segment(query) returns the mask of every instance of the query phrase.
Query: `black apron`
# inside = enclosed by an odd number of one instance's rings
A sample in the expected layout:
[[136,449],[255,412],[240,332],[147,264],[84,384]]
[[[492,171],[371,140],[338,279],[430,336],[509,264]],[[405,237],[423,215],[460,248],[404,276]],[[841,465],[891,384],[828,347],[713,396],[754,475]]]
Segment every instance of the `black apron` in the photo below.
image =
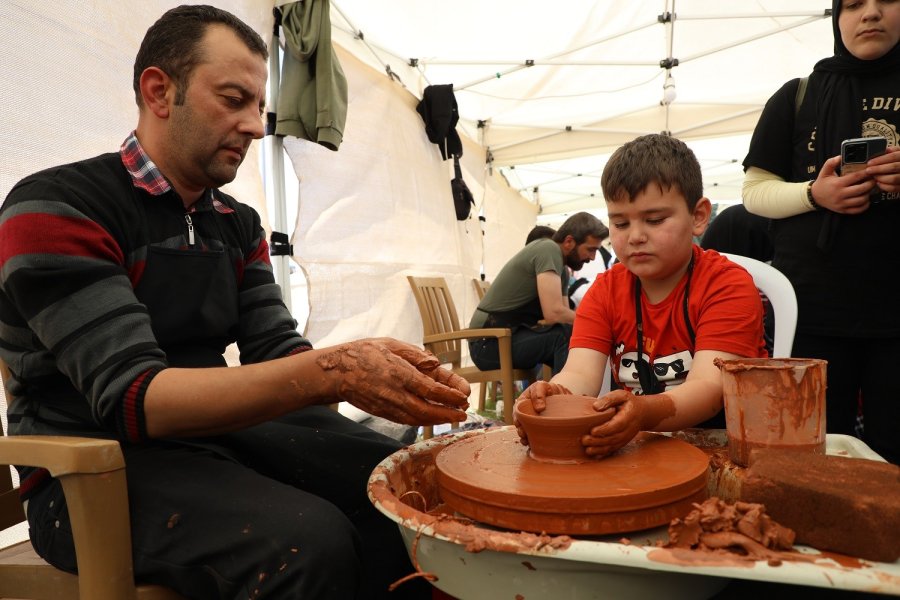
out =
[[[227,366],[223,354],[227,345],[233,341],[238,323],[238,288],[235,269],[225,250],[204,248],[198,234],[194,245],[182,250],[150,246],[143,275],[135,290],[136,297],[147,307],[151,320],[152,329],[161,348],[166,352],[171,367],[200,367]],[[191,213],[198,222],[216,218],[215,211]]]

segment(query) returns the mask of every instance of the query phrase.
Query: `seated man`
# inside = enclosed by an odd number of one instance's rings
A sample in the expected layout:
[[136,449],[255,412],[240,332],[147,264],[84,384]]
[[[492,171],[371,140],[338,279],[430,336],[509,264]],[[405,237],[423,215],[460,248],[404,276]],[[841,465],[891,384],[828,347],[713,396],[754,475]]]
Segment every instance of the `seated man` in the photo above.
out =
[[531,401],[540,413],[547,395],[565,393],[597,396],[610,360],[617,389],[596,400],[596,410],[617,409],[612,419],[594,428],[584,442],[588,454],[602,456],[616,451],[642,430],[671,431],[693,426],[712,418],[722,409],[722,382],[715,358],[765,357],[761,300],[751,277],[743,268],[713,251],[704,251],[692,241],[704,232],[711,212],[710,200],[702,196],[701,170],[696,157],[683,142],[665,135],[646,135],[624,145],[613,154],[603,171],[601,182],[608,209],[612,244],[619,261],[592,284],[577,311],[568,359],[562,371],[548,382],[536,382],[523,393],[521,401]]
[[[133,84],[139,109],[138,124],[118,151],[34,174],[15,185],[0,211],[0,356],[10,368],[9,391],[16,399],[9,411],[10,434],[67,435],[119,439],[125,460],[136,581],[165,585],[188,599],[257,598],[431,598],[428,583],[410,582],[389,595],[389,584],[414,571],[396,525],[379,513],[366,496],[366,482],[375,465],[400,447],[400,443],[346,419],[325,405],[343,400],[376,415],[412,425],[463,420],[469,385],[440,367],[436,358],[396,340],[374,338],[316,350],[298,332],[274,279],[259,214],[217,189],[233,179],[252,141],[264,135],[262,119],[267,73],[267,48],[256,32],[231,14],[208,6],[182,6],[166,12],[147,32],[135,61]],[[77,567],[67,507],[59,482],[42,469],[19,468],[33,547],[52,565],[73,573]],[[242,366],[227,368],[222,353],[232,341],[238,344]]]
[[[471,328],[494,327],[508,327],[512,329],[512,355],[514,368],[529,369],[539,364],[549,365],[557,374],[565,363],[575,314],[568,304],[567,292],[569,283],[567,267],[578,270],[586,263],[594,259],[601,242],[610,233],[601,221],[589,213],[581,212],[568,218],[551,238],[540,238],[528,244],[507,262],[500,271],[476,309],[470,323]],[[473,362],[482,370],[499,369],[499,352],[497,339],[470,340],[469,349]]]

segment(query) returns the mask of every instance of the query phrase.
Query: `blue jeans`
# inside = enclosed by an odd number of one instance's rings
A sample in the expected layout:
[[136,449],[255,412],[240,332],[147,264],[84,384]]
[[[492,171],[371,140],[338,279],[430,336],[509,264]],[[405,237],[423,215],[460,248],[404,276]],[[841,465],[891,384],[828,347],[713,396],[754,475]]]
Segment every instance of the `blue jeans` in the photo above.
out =
[[[568,324],[556,324],[551,326],[538,328],[534,330],[527,327],[518,327],[512,335],[512,349],[513,369],[530,369],[542,363],[550,366],[554,375],[562,369],[567,359],[572,326]],[[482,370],[500,369],[499,352],[499,345],[496,338],[484,338],[469,341],[470,356],[477,367]]]

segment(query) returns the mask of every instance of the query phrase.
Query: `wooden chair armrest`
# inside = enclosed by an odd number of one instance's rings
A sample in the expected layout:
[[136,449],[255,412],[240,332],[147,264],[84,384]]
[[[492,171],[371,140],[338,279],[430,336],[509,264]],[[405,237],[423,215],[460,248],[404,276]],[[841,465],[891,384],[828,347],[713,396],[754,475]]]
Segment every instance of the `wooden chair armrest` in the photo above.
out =
[[[504,391],[512,398],[514,394],[513,365],[512,354],[512,331],[508,328],[484,328],[480,329],[468,329],[438,334],[427,335],[422,339],[427,349],[429,344],[459,339],[475,339],[489,337],[497,338],[501,377]],[[513,423],[512,414],[514,401],[510,400],[504,404],[504,421],[508,424]]]
[[58,436],[29,436],[0,436],[0,464],[39,467],[45,468],[55,477],[76,473],[103,473],[123,469],[125,465],[118,442],[114,440]]
[[489,337],[498,338],[511,338],[512,333],[510,328],[482,328],[480,329],[464,329],[458,331],[427,335],[423,337],[423,344],[435,343],[453,340],[470,339],[475,339]]
[[0,436],[0,464],[40,467],[45,468],[61,482],[67,502],[75,546],[79,575],[80,597],[101,600],[130,600],[136,598],[132,564],[132,549],[130,533],[130,520],[124,461],[119,443],[114,440],[56,436]]

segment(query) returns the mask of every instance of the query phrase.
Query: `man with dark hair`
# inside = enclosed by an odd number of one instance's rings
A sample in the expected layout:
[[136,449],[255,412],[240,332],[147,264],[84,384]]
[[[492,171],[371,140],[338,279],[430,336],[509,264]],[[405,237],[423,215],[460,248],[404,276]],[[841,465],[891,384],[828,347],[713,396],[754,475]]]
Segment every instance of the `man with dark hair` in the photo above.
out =
[[[580,212],[567,219],[551,238],[538,239],[527,245],[508,261],[498,274],[478,306],[470,322],[471,328],[492,327],[508,327],[513,329],[512,350],[514,368],[528,369],[540,364],[549,365],[555,374],[565,365],[575,312],[569,307],[567,296],[569,282],[567,267],[577,271],[586,263],[594,259],[601,242],[609,235],[608,228],[598,219],[587,212]],[[480,339],[469,341],[470,354],[474,363],[482,370],[499,369],[499,350],[497,339]]]
[[[167,12],[148,31],[134,68],[139,110],[138,125],[118,151],[34,174],[14,186],[0,212],[0,356],[12,372],[7,391],[15,398],[9,410],[10,434],[58,434],[119,439],[125,460],[136,580],[168,586],[189,599],[430,597],[428,583],[411,581],[389,595],[388,584],[413,571],[396,524],[383,517],[366,498],[366,482],[374,466],[402,445],[330,410],[326,405],[346,400],[364,411],[410,425],[463,420],[469,386],[417,347],[389,339],[368,339],[315,350],[298,332],[273,277],[259,214],[217,189],[233,179],[252,141],[263,136],[262,116],[267,75],[265,46],[257,34],[231,14],[209,6],[183,6]],[[61,570],[77,571],[66,501],[59,482],[41,469],[19,468],[32,542],[39,555]],[[239,346],[242,367],[227,368],[222,353],[232,341]]]

